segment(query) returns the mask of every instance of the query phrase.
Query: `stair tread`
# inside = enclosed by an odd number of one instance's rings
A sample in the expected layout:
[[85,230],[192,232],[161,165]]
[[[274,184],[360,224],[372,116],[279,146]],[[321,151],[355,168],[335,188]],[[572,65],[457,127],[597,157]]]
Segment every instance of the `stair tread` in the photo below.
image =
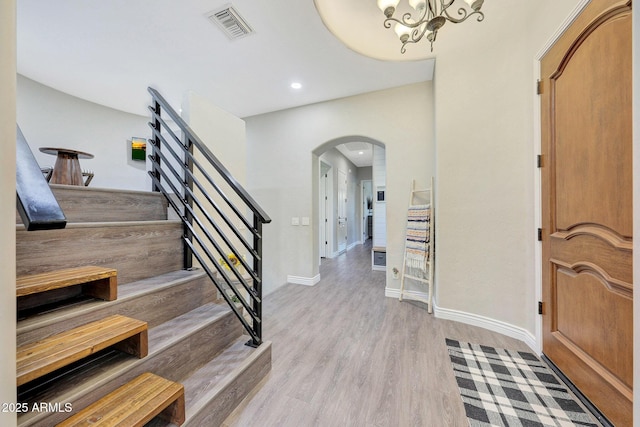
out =
[[21,276],[16,278],[16,292],[18,297],[29,295],[55,289],[117,277],[117,271],[112,268],[96,266],[82,266],[55,270],[53,271]]
[[[22,346],[17,349],[17,384],[21,385],[34,379],[52,372],[60,368],[122,341],[147,331],[147,323],[119,315],[114,315],[95,322],[92,322],[39,341]],[[146,346],[137,357],[144,357],[146,353]]]
[[118,285],[118,300],[109,302],[90,300],[71,306],[63,307],[47,313],[42,313],[32,317],[18,321],[17,326],[17,336],[42,327],[53,322],[66,321],[72,321],[72,319],[83,314],[90,313],[101,307],[111,304],[122,304],[129,298],[134,298],[142,295],[151,294],[161,289],[168,288],[178,285],[186,281],[195,279],[205,274],[203,270],[178,270],[150,278],[124,284]]
[[99,420],[101,425],[110,426],[125,425],[133,427],[142,426],[175,402],[176,406],[172,411],[174,416],[168,420],[181,425],[184,420],[184,387],[180,384],[148,372],[137,377],[71,417],[59,424],[58,427],[72,427],[96,424]]

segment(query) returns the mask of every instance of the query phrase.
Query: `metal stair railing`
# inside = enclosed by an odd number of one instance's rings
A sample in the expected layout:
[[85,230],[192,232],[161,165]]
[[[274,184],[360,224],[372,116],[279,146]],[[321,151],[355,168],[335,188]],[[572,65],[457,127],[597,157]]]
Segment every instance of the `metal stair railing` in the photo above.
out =
[[[256,347],[262,343],[262,225],[272,221],[269,217],[179,115],[155,89],[148,88],[154,104],[149,107],[152,117],[150,124],[153,136],[149,141],[153,147],[153,152],[148,156],[152,163],[152,169],[149,173],[153,182],[153,191],[161,192],[183,223],[184,269],[192,269],[194,257],[227,302],[251,338],[247,344]],[[243,314],[243,308],[247,314],[247,319]]]
[[56,199],[19,126],[17,126],[16,133],[16,180],[17,210],[27,231],[65,228],[67,221]]

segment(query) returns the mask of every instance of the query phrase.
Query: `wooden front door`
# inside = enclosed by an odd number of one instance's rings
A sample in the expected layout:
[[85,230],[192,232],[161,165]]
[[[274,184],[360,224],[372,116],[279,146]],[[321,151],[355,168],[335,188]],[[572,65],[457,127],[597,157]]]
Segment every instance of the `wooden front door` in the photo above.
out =
[[632,32],[631,1],[593,0],[544,57],[541,64],[542,84],[542,150],[543,286],[543,351],[615,426],[630,426],[632,422],[632,366],[633,362],[632,261]]

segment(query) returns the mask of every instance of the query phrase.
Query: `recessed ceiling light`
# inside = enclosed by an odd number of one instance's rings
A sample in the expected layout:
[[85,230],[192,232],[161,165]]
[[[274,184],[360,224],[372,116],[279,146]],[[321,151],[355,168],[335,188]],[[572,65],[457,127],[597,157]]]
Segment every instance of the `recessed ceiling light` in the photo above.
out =
[[300,89],[302,88],[302,84],[298,82],[294,82],[290,84],[291,88],[296,89]]
[[359,155],[363,155],[365,153],[363,151],[359,151],[358,153]]

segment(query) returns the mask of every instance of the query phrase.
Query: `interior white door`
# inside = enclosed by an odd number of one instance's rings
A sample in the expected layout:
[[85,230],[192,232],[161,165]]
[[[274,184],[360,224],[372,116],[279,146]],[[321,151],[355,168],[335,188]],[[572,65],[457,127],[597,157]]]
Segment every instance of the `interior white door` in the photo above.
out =
[[338,181],[337,204],[338,209],[337,226],[337,234],[338,252],[346,251],[347,245],[347,176],[345,172],[341,170],[338,170]]
[[320,174],[320,214],[319,218],[320,222],[319,227],[319,241],[320,257],[323,258],[327,257],[327,232],[326,234],[327,226],[327,192],[326,190],[327,176],[326,172]]

